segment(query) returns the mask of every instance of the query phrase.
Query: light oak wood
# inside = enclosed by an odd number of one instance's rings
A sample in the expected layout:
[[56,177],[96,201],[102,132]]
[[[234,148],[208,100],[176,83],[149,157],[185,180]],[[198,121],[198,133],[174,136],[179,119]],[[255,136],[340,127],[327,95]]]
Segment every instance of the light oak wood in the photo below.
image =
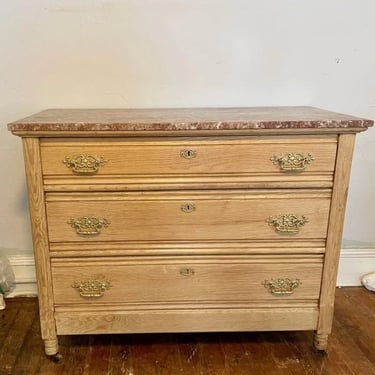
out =
[[118,333],[142,333],[171,332],[252,331],[315,330],[317,322],[318,308],[262,308],[264,309],[223,309],[219,310],[209,309],[173,311],[160,311],[112,312],[78,312],[72,311],[55,313],[58,334]]
[[39,305],[41,328],[41,334],[46,343],[45,347],[47,355],[52,355],[58,353],[58,347],[56,337],[52,283],[47,230],[47,223],[43,187],[41,165],[39,142],[38,138],[24,138],[23,143],[26,177],[28,190],[29,206],[33,239],[33,243],[38,287]]
[[315,333],[314,338],[314,342],[315,348],[319,350],[324,351],[327,349],[328,343],[328,339],[329,335],[327,334]]
[[44,340],[45,349],[45,353],[50,356],[53,356],[58,353],[58,343],[57,339],[46,339],[48,340]]
[[315,342],[318,349],[325,350],[328,342],[328,335],[331,331],[333,318],[334,306],[334,299],[338,266],[338,261],[340,253],[345,212],[349,182],[351,165],[355,139],[355,134],[339,135],[338,151],[335,172],[335,183],[332,195],[331,211],[328,230],[326,252],[322,282],[322,286],[320,300],[320,310],[317,334]]
[[116,191],[120,192],[124,191],[187,190],[202,189],[202,185],[208,189],[263,189],[286,188],[331,188],[333,185],[333,174],[322,174],[317,175],[312,174],[301,176],[278,176],[276,180],[274,175],[230,176],[232,177],[217,175],[213,177],[166,177],[154,176],[150,177],[125,178],[121,176],[114,176],[110,178],[96,178],[94,185],[90,179],[85,179],[51,178],[45,178],[45,191],[52,192],[62,192],[60,191],[75,192],[97,191],[100,192],[107,191],[111,192]]
[[[190,192],[115,194],[47,194],[48,229],[50,242],[73,242],[142,240],[153,241],[226,240],[257,240],[261,239],[276,240],[288,236],[297,239],[312,239],[325,238],[330,204],[330,191],[276,191],[270,190],[261,192],[253,191],[203,192],[188,193]],[[267,219],[274,216],[292,214],[300,217],[305,216],[309,221],[294,235],[276,232],[274,227],[267,223]],[[85,217],[92,216],[108,219],[110,223],[107,228],[102,228],[100,234],[82,236],[68,223],[71,218]],[[186,205],[193,205],[194,211],[186,213],[181,209]]]
[[325,240],[311,240],[305,241],[296,239],[292,236],[288,236],[289,240],[284,238],[279,240],[276,245],[274,241],[238,241],[234,242],[230,241],[223,241],[219,242],[211,241],[177,241],[172,243],[159,241],[157,242],[152,241],[114,242],[102,242],[80,243],[78,247],[76,243],[50,243],[50,254],[54,258],[98,256],[114,256],[129,255],[133,256],[148,255],[187,255],[191,256],[196,254],[213,255],[250,255],[265,254],[281,255],[304,254],[323,254],[325,251]]
[[[96,183],[96,177],[123,175],[130,176],[134,179],[149,176],[154,177],[169,176],[178,177],[178,175],[198,177],[202,175],[208,176],[217,174],[235,176],[239,174],[243,177],[250,175],[256,177],[256,173],[271,174],[276,181],[279,176],[292,178],[296,176],[300,179],[304,179],[306,175],[321,173],[327,175],[327,180],[333,174],[336,151],[336,137],[312,139],[305,138],[291,139],[271,139],[255,140],[247,139],[199,140],[190,139],[174,141],[166,140],[155,142],[154,140],[141,142],[117,141],[99,143],[92,140],[84,142],[55,142],[49,141],[42,143],[41,149],[43,172],[44,177],[63,176],[74,176],[73,170],[62,163],[67,158],[74,158],[80,155],[87,155],[101,157],[107,160],[94,175],[89,177],[92,184]],[[284,155],[292,152],[315,157],[304,171],[292,173],[283,171],[271,161],[272,156]],[[189,149],[195,154],[189,159],[184,158],[180,153]],[[75,180],[88,178],[77,175]]]
[[[310,138],[295,136],[295,138],[287,137],[258,137],[254,139],[242,139],[238,137],[219,137],[208,140],[201,137],[196,140],[192,137],[179,139],[164,138],[135,140],[113,138],[99,143],[94,140],[63,139],[58,141],[48,138],[42,142],[41,152],[45,187],[47,191],[58,191],[113,190],[198,189],[202,187],[226,189],[232,188],[313,187],[332,187],[337,140],[337,136],[315,137]],[[89,155],[106,160],[94,175],[84,176],[76,174],[62,162],[68,157],[73,158],[81,155]],[[315,159],[302,171],[282,171],[279,166],[274,164],[271,159],[275,155],[284,155],[290,152],[296,152],[306,155],[311,154]],[[185,150],[193,150],[195,156],[190,159],[183,158],[180,153]]]
[[[41,327],[46,353],[52,355],[57,353],[57,334],[273,330],[315,330],[315,347],[325,351],[332,324],[334,292],[349,176],[355,134],[372,125],[372,121],[305,107],[297,108],[138,110],[51,110],[8,125],[12,132],[23,137],[39,291]],[[75,175],[63,162],[65,158],[88,154],[107,160],[94,175]],[[284,172],[271,161],[272,156],[291,152],[311,154],[314,159],[304,170]],[[294,235],[279,234],[266,220],[286,213],[309,219]],[[108,221],[96,236],[78,235],[70,220],[86,216],[105,217]],[[107,279],[112,285],[98,298],[82,298],[72,283],[95,279]],[[299,279],[302,283],[291,295],[274,296],[261,283],[272,278]]]
[[[161,311],[180,310],[179,311],[208,309],[249,309],[298,308],[317,308],[318,304],[316,299],[295,300],[291,300],[280,298],[270,301],[257,300],[239,301],[232,300],[228,301],[207,301],[203,304],[199,304],[192,302],[183,302],[179,301],[167,302],[158,302],[157,308]],[[55,312],[81,312],[81,313],[89,311],[102,312],[116,312],[120,311],[125,312],[146,311],[155,310],[155,304],[152,300],[148,302],[143,302],[120,304],[112,303],[108,304],[102,303],[91,304],[89,307],[84,303],[68,304],[55,306]]]
[[[54,294],[54,299],[56,306],[83,303],[90,309],[97,304],[129,304],[150,302],[155,303],[190,302],[202,307],[208,302],[217,301],[226,301],[230,307],[230,302],[262,300],[271,301],[282,299],[291,301],[296,300],[318,300],[322,270],[322,258],[306,259],[286,259],[260,258],[255,262],[250,258],[224,259],[212,260],[208,263],[197,263],[188,258],[180,261],[161,259],[158,264],[151,260],[141,260],[130,262],[115,260],[104,261],[99,258],[93,264],[89,261],[83,262],[53,263],[52,267]],[[111,286],[100,298],[88,298],[82,297],[76,289],[72,287],[74,282],[80,282],[97,279],[109,280]],[[281,278],[298,279],[301,283],[292,294],[276,295],[269,292],[262,284],[265,280],[276,279]]]

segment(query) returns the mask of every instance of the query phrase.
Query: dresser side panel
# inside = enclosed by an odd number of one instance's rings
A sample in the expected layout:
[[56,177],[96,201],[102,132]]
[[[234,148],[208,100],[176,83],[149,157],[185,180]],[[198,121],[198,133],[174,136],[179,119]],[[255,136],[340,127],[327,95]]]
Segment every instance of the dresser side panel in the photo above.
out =
[[23,145],[27,185],[28,189],[29,209],[30,213],[34,252],[35,256],[36,271],[38,287],[38,293],[41,327],[41,335],[44,340],[56,340],[56,331],[54,315],[54,306],[53,299],[52,280],[50,264],[47,225],[41,165],[39,142],[39,138],[23,138]]
[[351,165],[354,147],[355,138],[355,134],[341,134],[338,140],[338,150],[337,155],[331,206],[327,238],[326,252],[323,270],[322,285],[320,300],[320,310],[317,335],[326,335],[331,332],[334,309],[334,301],[339,258],[341,246],[346,205]]

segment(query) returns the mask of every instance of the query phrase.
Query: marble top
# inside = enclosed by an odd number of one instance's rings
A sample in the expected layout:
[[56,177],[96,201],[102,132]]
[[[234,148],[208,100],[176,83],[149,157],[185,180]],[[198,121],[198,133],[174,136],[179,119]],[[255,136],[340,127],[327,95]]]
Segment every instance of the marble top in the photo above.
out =
[[94,131],[104,132],[109,131],[163,131],[196,130],[232,130],[265,129],[334,128],[365,128],[373,125],[375,121],[328,111],[312,107],[249,107],[247,108],[179,108],[157,109],[49,109],[17,121],[8,124],[8,129],[13,132],[36,132],[73,131],[77,132]]

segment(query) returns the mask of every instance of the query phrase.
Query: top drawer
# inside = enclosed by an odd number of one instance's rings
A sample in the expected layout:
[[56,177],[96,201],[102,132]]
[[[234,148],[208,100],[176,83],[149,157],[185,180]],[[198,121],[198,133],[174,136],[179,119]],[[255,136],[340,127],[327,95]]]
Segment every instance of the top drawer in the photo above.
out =
[[196,183],[203,184],[222,183],[231,186],[238,183],[240,187],[266,187],[277,181],[278,186],[285,184],[290,187],[290,183],[302,183],[306,186],[315,186],[330,187],[332,184],[337,142],[335,136],[323,137],[294,137],[220,138],[185,138],[166,140],[156,138],[143,140],[137,139],[45,139],[41,140],[41,149],[42,167],[46,185],[71,184],[84,185],[90,184],[108,186],[110,185],[129,188],[137,184],[167,184],[183,186]]

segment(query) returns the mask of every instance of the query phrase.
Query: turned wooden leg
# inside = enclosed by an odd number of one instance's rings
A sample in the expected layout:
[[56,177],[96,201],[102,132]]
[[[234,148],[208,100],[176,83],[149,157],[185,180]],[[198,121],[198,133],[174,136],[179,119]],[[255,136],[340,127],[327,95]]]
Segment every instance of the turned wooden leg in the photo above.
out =
[[328,338],[329,335],[327,334],[320,334],[316,333],[314,337],[314,345],[317,350],[321,351],[325,351],[327,350]]
[[58,352],[58,343],[57,339],[51,339],[47,340],[44,340],[45,348],[45,352],[47,356],[53,356],[57,354]]
[[58,343],[57,339],[52,339],[48,340],[44,340],[45,348],[45,352],[48,358],[52,361],[56,363],[58,363],[62,362],[62,357],[60,353],[58,353]]

